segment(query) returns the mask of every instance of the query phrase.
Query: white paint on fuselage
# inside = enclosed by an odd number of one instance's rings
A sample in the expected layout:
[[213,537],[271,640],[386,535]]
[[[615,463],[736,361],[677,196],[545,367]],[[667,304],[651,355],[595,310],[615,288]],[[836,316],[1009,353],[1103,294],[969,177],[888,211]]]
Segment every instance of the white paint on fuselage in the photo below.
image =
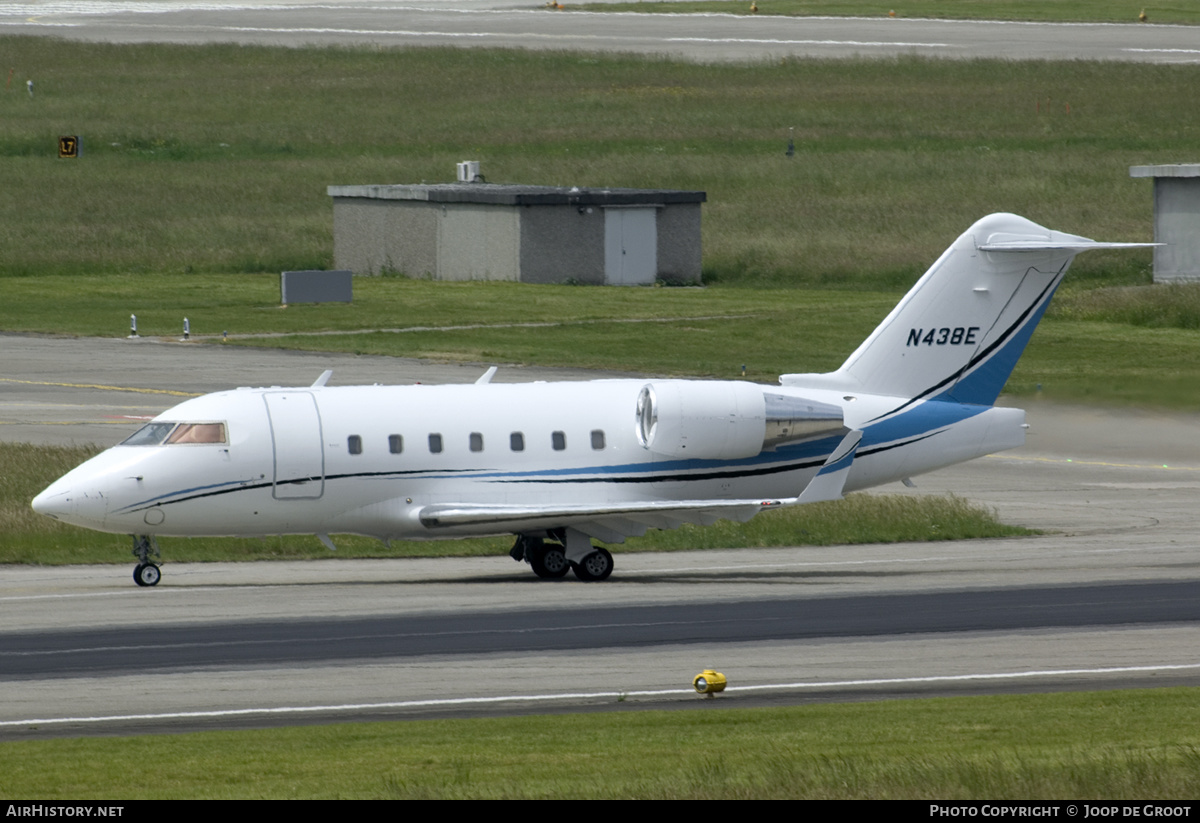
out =
[[[221,420],[227,423],[228,443],[114,447],[64,476],[37,498],[40,509],[68,494],[73,504],[55,510],[60,520],[108,532],[183,536],[360,533],[385,539],[455,537],[508,531],[491,526],[429,530],[417,517],[424,505],[469,501],[477,505],[615,504],[651,500],[706,500],[794,497],[802,491],[841,438],[828,436],[733,461],[663,459],[637,441],[635,404],[645,380],[604,380],[570,383],[238,389],[186,401],[156,418],[161,421]],[[903,398],[860,395],[849,401],[829,390],[763,386],[764,390],[843,407],[846,427],[864,429],[864,443],[847,479],[847,490],[866,488],[1023,443],[1023,412],[924,401],[889,418],[888,413],[906,404]],[[319,410],[322,487],[319,497],[293,498],[277,492],[272,430],[265,397],[311,395]],[[347,445],[351,436],[361,438],[362,452],[352,455]],[[430,434],[441,435],[442,452],[430,452]],[[401,453],[390,452],[389,437],[403,437]],[[511,450],[512,433],[521,433],[524,450]],[[592,447],[592,432],[603,432],[604,449]],[[482,436],[482,451],[471,451],[472,434]],[[555,431],[565,436],[565,449],[553,448]],[[280,484],[302,478],[280,476]]]

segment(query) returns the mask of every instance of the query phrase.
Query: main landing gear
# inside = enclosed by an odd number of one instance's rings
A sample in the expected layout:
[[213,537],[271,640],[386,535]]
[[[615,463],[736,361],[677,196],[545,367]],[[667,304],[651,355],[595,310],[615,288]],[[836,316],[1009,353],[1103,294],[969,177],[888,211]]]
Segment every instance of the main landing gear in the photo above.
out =
[[586,535],[572,529],[562,529],[553,533],[560,543],[547,542],[541,537],[519,535],[510,553],[514,560],[528,562],[537,577],[548,579],[562,578],[572,569],[579,581],[596,582],[607,579],[613,571],[614,563],[611,553],[605,549],[593,546]]
[[138,587],[151,587],[157,585],[161,577],[161,570],[159,566],[150,560],[151,556],[161,559],[161,554],[153,536],[145,535],[133,535],[133,545],[132,554],[138,558],[139,562],[133,573],[133,578]]
[[596,582],[606,580],[611,574],[614,567],[614,561],[610,551],[596,546],[593,551],[588,554],[580,561],[572,565],[577,578],[586,582]]

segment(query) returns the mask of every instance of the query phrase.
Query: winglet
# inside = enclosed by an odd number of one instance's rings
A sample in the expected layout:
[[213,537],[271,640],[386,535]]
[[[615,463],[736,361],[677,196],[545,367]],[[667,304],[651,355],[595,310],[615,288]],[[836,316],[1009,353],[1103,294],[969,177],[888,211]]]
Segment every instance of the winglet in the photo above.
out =
[[851,430],[833,452],[796,500],[796,504],[803,504],[841,499],[845,484],[863,434],[862,430]]

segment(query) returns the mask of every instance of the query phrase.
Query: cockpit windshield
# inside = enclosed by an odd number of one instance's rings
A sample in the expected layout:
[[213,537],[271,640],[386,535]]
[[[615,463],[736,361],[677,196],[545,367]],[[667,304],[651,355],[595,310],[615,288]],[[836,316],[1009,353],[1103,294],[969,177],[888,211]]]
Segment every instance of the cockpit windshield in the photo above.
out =
[[151,422],[144,426],[120,444],[127,446],[148,446],[184,444],[225,444],[227,440],[225,423],[221,422]]

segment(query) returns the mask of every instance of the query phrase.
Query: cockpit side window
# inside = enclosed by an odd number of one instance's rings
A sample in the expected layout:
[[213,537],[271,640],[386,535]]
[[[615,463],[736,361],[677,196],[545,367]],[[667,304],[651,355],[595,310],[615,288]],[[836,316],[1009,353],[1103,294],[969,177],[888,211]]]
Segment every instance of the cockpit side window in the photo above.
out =
[[227,442],[224,423],[180,423],[166,440],[166,445],[183,444],[223,444]]

